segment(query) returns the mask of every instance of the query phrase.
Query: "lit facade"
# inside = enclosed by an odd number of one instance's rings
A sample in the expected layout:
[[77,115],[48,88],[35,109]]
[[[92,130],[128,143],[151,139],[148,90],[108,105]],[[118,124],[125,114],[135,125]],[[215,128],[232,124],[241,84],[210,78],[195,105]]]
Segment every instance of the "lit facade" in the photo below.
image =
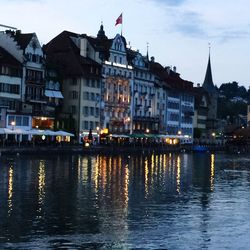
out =
[[133,132],[138,133],[146,133],[144,132],[153,133],[158,133],[159,129],[159,116],[157,113],[156,102],[157,104],[156,98],[155,77],[149,69],[148,62],[148,58],[143,56],[137,51],[133,60],[134,68],[134,79],[133,92],[132,90],[133,96]]
[[102,74],[103,72],[102,90],[103,88],[102,97],[102,101],[103,115],[101,121],[101,127],[108,129],[110,133],[128,133],[131,131],[132,117],[132,105],[133,107],[131,92],[132,94],[133,82],[133,70],[132,66],[128,64],[127,57],[126,46],[126,42],[124,38],[118,34],[113,40],[109,52],[110,55],[108,59],[104,61],[102,65],[103,69]]

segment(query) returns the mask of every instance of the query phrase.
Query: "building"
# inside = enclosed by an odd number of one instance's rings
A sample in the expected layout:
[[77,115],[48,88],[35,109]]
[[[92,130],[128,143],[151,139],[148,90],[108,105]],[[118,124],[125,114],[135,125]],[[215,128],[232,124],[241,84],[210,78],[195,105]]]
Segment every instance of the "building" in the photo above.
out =
[[[55,110],[56,104],[48,105],[48,98],[45,94],[46,84],[45,61],[44,54],[38,39],[35,33],[23,33],[19,30],[7,30],[0,33],[0,46],[2,50],[2,54],[5,53],[5,61],[3,62],[2,71],[5,76],[2,77],[5,92],[1,99],[1,104],[7,107],[4,113],[5,119],[3,115],[3,111],[1,111],[2,116],[1,120],[6,120],[1,126],[12,129],[21,129],[28,130],[32,128],[49,129],[54,129],[54,124]],[[28,136],[15,135],[14,139],[19,141],[28,139]],[[58,91],[60,94],[60,83],[57,84]],[[61,94],[55,98],[55,99],[62,98]]]
[[176,71],[176,67],[173,68],[173,70],[169,67],[164,68],[161,64],[157,63],[153,60],[150,64],[151,70],[156,76],[156,113],[159,118],[159,122],[160,126],[159,132],[161,133],[173,135],[185,135],[188,141],[192,141],[193,135],[193,124],[194,106],[194,102],[193,83],[182,79]]
[[66,31],[64,31],[57,36],[44,46],[47,58],[47,63],[56,69],[59,78],[62,84],[62,95],[64,96],[59,122],[64,129],[69,129],[77,135],[80,139],[88,134],[90,130],[96,130],[100,125],[100,118],[101,112],[100,112],[101,82],[101,65],[94,60],[96,56],[96,52],[88,40],[87,35],[81,35]]
[[0,127],[5,129],[6,125],[6,119],[7,113],[12,113],[20,110],[21,104],[21,99],[22,77],[23,71],[22,64],[18,60],[4,49],[5,48],[0,47]]
[[90,131],[96,135],[100,133],[119,134],[125,134],[140,133],[185,135],[192,139],[193,133],[193,125],[194,97],[192,92],[193,84],[180,78],[175,69],[166,68],[155,62],[153,57],[149,61],[148,56],[144,56],[138,51],[131,48],[127,43],[125,38],[119,34],[110,40],[106,35],[102,24],[96,37],[64,31],[52,40],[44,47],[47,57],[47,62],[55,68],[62,82],[63,102],[61,116],[65,116],[74,122],[74,129],[80,137],[87,136]]
[[198,84],[198,86],[194,88],[195,100],[194,118],[193,120],[194,134],[194,138],[200,139],[201,138],[206,138],[207,132],[206,128],[208,112],[208,108],[210,101],[208,93],[201,87]]

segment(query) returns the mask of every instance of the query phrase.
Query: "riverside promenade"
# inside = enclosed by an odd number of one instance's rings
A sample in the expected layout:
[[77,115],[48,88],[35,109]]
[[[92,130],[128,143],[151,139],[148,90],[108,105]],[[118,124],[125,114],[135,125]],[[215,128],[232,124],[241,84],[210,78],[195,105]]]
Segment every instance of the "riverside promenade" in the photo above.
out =
[[[143,154],[154,153],[177,152],[193,152],[193,145],[176,145],[174,146],[170,145],[166,146],[156,145],[146,145],[142,146],[134,145],[118,145],[114,144],[108,145],[92,145],[89,147],[84,147],[83,145],[75,144],[62,144],[64,145],[58,144],[60,145],[23,145],[15,145],[0,147],[0,155],[16,155],[27,154],[36,155],[52,153],[53,154],[111,154],[109,155],[116,154]],[[206,152],[216,152],[221,151],[219,152],[227,151],[227,148],[224,146],[212,145],[207,146]],[[234,149],[235,154],[240,149]]]

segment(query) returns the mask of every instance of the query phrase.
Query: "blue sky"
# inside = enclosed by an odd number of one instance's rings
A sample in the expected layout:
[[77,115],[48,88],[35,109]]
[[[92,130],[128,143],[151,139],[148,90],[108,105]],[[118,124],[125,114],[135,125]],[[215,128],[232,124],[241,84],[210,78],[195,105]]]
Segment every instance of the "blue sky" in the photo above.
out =
[[149,43],[149,56],[153,56],[164,66],[176,66],[182,78],[196,83],[203,83],[208,59],[209,43],[211,44],[211,60],[214,82],[218,87],[223,83],[235,81],[249,89],[250,83],[250,14],[250,9],[248,0],[177,0],[92,0],[73,0],[69,1],[61,0],[0,0],[1,10],[0,23],[16,27],[24,32],[36,32],[41,43],[45,44],[58,34],[64,30],[96,36],[102,20],[107,37],[111,38],[121,31],[121,25],[114,26],[117,17],[123,12],[123,34],[128,42],[135,48],[139,49],[141,53],[146,54],[147,42]]

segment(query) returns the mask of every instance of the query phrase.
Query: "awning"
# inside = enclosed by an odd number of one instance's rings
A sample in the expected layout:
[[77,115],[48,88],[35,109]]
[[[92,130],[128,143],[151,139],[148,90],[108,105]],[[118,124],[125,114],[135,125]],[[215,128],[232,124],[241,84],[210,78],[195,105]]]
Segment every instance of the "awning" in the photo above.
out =
[[68,136],[72,137],[75,135],[71,133],[64,131],[60,130],[58,131],[54,131],[54,134],[57,136]]
[[55,98],[64,98],[61,92],[62,91],[52,91]]
[[53,92],[52,90],[45,90],[45,96],[50,97],[54,97]]
[[45,96],[49,97],[58,98],[63,98],[63,96],[61,92],[62,91],[47,90],[45,90]]
[[129,136],[128,135],[120,134],[111,134],[110,137],[117,138],[129,138]]
[[19,128],[12,129],[6,128],[0,128],[0,134],[14,134],[31,135],[37,135],[54,136],[68,136],[73,137],[74,135],[74,134],[66,132],[67,131],[58,130],[60,131],[45,130],[33,129],[27,130]]

